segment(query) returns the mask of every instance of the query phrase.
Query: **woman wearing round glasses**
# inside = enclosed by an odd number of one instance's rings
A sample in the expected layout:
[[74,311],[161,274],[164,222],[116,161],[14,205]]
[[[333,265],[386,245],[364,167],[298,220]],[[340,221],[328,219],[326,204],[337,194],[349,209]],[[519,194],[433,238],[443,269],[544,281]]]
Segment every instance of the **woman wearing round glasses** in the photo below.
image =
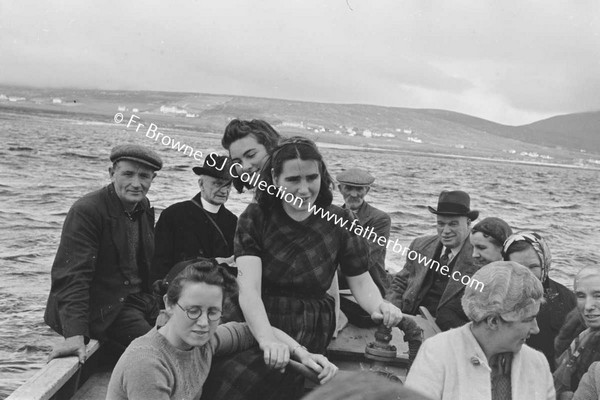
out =
[[[119,360],[113,371],[108,388],[107,399],[200,399],[202,388],[212,362],[212,357],[244,350],[254,346],[256,342],[246,324],[234,322],[219,325],[226,296],[237,289],[235,279],[222,268],[209,261],[186,261],[173,268],[181,272],[170,282],[164,300],[169,318],[165,325],[133,341]],[[324,383],[335,374],[336,367],[323,356],[310,354],[291,338],[280,331],[273,331],[278,340],[285,344],[297,360],[318,373]],[[272,368],[282,369],[290,359],[283,356],[264,361]]]
[[[273,185],[285,189],[286,196],[274,196],[266,191],[257,190],[257,203],[249,205],[239,218],[234,245],[234,251],[239,272],[240,304],[246,320],[264,353],[248,350],[216,364],[207,383],[205,398],[250,399],[295,398],[302,394],[302,378],[294,376],[277,376],[266,371],[257,360],[276,356],[289,350],[273,336],[272,326],[283,330],[311,352],[324,353],[335,329],[334,299],[325,292],[330,286],[338,265],[347,277],[349,286],[361,307],[388,326],[399,324],[402,317],[400,310],[383,299],[368,272],[368,248],[364,240],[348,230],[354,218],[350,212],[332,204],[332,181],[321,155],[313,141],[297,136],[281,142],[263,168],[260,178],[268,186]],[[281,389],[264,392],[262,388],[277,385]]]

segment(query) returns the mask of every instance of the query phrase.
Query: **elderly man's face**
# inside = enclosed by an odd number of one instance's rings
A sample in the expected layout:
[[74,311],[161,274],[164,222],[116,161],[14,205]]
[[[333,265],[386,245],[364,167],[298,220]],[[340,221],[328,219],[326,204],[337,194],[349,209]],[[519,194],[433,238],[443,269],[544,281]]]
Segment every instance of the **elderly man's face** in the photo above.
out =
[[598,330],[600,327],[600,276],[596,274],[584,277],[577,281],[574,289],[577,300],[577,307],[582,316],[587,327]]
[[358,186],[342,184],[338,184],[338,188],[344,199],[346,207],[353,211],[358,210],[363,203],[365,197],[369,191],[370,187],[366,186]]
[[470,219],[465,216],[459,216],[437,215],[437,228],[438,236],[443,245],[451,249],[459,247],[469,235],[470,231]]
[[217,178],[206,175],[202,175],[198,181],[202,198],[209,203],[215,205],[223,205],[228,199],[232,182],[228,180]]
[[127,211],[132,211],[136,204],[144,199],[156,174],[152,169],[143,164],[128,160],[120,160],[113,166],[109,168],[109,172],[112,183],[113,182],[116,193]]

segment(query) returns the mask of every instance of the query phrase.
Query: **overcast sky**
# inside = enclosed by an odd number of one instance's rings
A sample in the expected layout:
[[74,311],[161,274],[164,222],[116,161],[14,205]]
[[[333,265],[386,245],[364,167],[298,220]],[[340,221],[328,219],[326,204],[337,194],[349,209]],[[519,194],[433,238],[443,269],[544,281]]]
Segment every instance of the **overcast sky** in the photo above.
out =
[[340,0],[84,1],[43,1],[1,0],[0,5],[0,84],[23,84],[35,86],[180,91],[270,97],[324,102],[359,103],[418,108],[439,108],[461,112],[508,124],[523,124],[554,115],[600,109],[600,0],[434,0]]

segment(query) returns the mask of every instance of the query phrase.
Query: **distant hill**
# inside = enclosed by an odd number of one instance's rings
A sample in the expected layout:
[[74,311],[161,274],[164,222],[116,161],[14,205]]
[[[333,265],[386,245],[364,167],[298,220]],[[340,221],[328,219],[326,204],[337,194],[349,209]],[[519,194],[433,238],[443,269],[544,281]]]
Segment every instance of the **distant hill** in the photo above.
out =
[[[463,155],[517,159],[530,161],[547,160],[569,159],[576,163],[587,163],[588,156],[581,155],[579,149],[600,155],[600,111],[559,116],[527,125],[514,127],[451,111],[431,109],[417,109],[354,104],[335,104],[211,94],[141,91],[121,91],[0,87],[0,107],[19,108],[24,112],[31,109],[43,112],[78,115],[87,119],[111,118],[117,110],[126,110],[126,115],[135,111],[143,120],[195,131],[221,133],[231,118],[266,119],[285,135],[297,134],[308,135],[317,139],[336,143],[359,144],[372,147],[392,147],[407,151],[436,152]],[[10,101],[17,96],[26,100]]]
[[528,142],[538,142],[551,143],[566,148],[583,149],[587,151],[600,152],[600,111],[582,113],[570,114],[553,117],[527,125],[517,127],[511,131],[512,136],[506,135],[509,137]]

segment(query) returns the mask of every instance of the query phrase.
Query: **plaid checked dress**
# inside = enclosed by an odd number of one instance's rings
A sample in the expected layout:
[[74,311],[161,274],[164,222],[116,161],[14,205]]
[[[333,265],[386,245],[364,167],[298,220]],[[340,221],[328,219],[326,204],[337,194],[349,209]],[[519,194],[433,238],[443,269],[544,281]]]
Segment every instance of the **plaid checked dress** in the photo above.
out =
[[[266,214],[258,204],[250,204],[239,218],[234,244],[236,257],[251,255],[262,259],[262,298],[271,325],[284,331],[313,353],[324,353],[335,329],[334,300],[326,294],[338,265],[346,276],[356,276],[368,271],[368,247],[365,240],[353,234],[348,229],[313,214],[304,221],[294,221],[280,207]],[[266,369],[261,349],[252,349],[233,356],[215,361],[204,389],[204,399],[297,399],[302,393],[303,378],[291,372],[282,373]],[[324,210],[348,221],[346,227],[350,226],[355,217],[351,211],[332,205]]]

